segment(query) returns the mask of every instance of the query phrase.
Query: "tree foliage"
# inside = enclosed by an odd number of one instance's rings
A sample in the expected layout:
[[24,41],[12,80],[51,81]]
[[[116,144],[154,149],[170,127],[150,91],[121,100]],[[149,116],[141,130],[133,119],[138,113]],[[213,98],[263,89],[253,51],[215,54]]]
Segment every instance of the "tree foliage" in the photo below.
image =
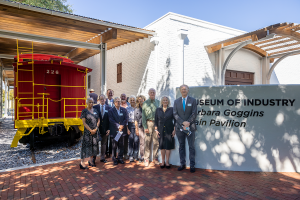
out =
[[69,4],[67,4],[67,0],[14,0],[14,1],[38,7],[45,8],[52,10],[64,12],[69,13],[73,13],[73,10],[71,5]]

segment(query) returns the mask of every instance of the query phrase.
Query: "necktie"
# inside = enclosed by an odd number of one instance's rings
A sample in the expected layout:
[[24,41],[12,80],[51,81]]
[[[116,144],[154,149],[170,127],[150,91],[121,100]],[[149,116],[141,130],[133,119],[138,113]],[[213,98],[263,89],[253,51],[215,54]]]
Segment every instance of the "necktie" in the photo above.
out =
[[185,98],[183,98],[183,109],[185,112]]
[[102,104],[101,109],[101,111],[102,119],[104,114],[103,106]]

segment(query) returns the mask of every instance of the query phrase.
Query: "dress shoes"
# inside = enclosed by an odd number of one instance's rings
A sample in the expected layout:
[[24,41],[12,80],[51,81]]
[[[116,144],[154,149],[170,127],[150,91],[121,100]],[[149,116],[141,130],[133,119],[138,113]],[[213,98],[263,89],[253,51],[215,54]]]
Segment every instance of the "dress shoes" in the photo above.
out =
[[195,172],[195,167],[190,167],[190,172],[193,173]]
[[118,165],[118,160],[115,160],[114,163],[114,165]]
[[94,162],[92,163],[91,164],[89,160],[88,162],[89,166],[93,167],[97,167],[96,166]]
[[121,159],[117,161],[120,162],[118,163],[124,164],[124,161]]
[[187,167],[185,165],[181,165],[178,169],[178,171],[181,171]]
[[108,161],[104,159],[101,159],[100,162],[107,163]]
[[82,166],[80,162],[80,166],[79,164],[81,170],[82,168],[84,170],[89,168],[87,166],[85,167]]

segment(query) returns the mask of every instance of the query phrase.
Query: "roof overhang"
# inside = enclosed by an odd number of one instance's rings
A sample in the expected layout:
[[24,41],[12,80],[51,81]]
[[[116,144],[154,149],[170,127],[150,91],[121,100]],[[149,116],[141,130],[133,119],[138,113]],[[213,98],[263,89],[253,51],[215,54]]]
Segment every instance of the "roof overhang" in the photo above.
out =
[[208,53],[212,53],[217,51],[223,48],[243,42],[249,40],[253,41],[251,43],[243,47],[244,48],[256,53],[262,57],[270,57],[272,63],[275,57],[276,58],[280,57],[283,53],[288,53],[300,50],[300,25],[293,23],[282,23],[273,25],[251,32],[209,45],[205,46]]
[[16,41],[17,39],[22,47],[29,47],[33,44],[34,53],[42,53],[66,56],[78,63],[96,54],[100,53],[99,43],[107,43],[107,50],[129,43],[134,42],[147,37],[155,35],[154,31],[147,30],[110,22],[85,17],[36,7],[10,1],[0,0],[0,57],[4,71],[4,77],[6,77],[6,70],[12,68],[13,57],[17,55],[17,45]]

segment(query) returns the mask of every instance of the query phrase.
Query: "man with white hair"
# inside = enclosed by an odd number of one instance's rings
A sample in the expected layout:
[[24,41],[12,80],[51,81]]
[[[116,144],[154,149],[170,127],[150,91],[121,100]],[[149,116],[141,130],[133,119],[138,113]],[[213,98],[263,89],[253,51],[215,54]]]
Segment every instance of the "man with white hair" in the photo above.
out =
[[[121,107],[120,104],[121,104],[121,100],[119,97],[115,97],[114,100],[115,107],[111,108],[108,112],[108,115],[110,123],[109,125],[110,131],[111,140],[112,148],[112,159],[114,163],[115,166],[119,163],[124,164],[123,158],[124,146],[124,140],[126,132],[124,132],[128,122],[128,116],[127,111],[126,109]],[[116,140],[117,133],[118,134],[122,134],[120,138]],[[118,147],[118,159],[116,156],[116,151]]]
[[149,165],[149,161],[151,150],[151,145],[153,142],[153,159],[155,163],[155,164],[159,164],[158,159],[158,148],[159,144],[157,135],[155,132],[155,121],[154,123],[155,118],[155,114],[156,110],[159,106],[159,101],[155,99],[156,92],[154,88],[150,88],[148,92],[149,96],[149,99],[144,102],[142,108],[142,121],[145,133],[146,133],[145,138],[145,152],[144,156],[145,160],[145,166],[148,167]]
[[[106,97],[104,96],[106,95],[101,94],[99,97],[100,104],[95,105],[95,106],[92,107],[97,110],[99,114],[100,123],[99,128],[100,134],[102,139],[101,144],[100,162],[102,162],[106,163],[107,161],[106,159],[105,161],[105,156],[108,139],[109,133],[110,135],[109,125],[109,121],[108,112],[111,108],[110,106],[105,104]],[[93,159],[94,163],[95,163],[96,157],[95,155]]]
[[[195,132],[197,129],[196,124],[197,108],[196,99],[189,96],[188,97],[189,87],[184,84],[180,86],[180,90],[182,97],[180,97],[174,101],[173,114],[176,121],[175,128],[176,126],[176,135],[178,139],[179,145],[180,166],[177,171],[181,171],[186,168],[186,156],[185,145],[186,137],[188,142],[189,148],[190,171],[192,173],[196,172],[195,171]],[[190,135],[187,135],[186,131],[190,131]]]

